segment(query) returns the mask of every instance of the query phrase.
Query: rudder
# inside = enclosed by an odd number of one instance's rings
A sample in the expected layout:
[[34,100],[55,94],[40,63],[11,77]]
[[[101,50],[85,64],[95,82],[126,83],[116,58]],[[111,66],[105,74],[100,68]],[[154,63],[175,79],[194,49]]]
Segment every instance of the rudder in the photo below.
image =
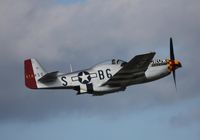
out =
[[38,64],[37,60],[33,59],[28,59],[24,61],[24,64],[25,84],[28,88],[32,89],[36,89],[38,88],[37,83],[38,79],[39,79],[46,74],[46,73],[39,63]]

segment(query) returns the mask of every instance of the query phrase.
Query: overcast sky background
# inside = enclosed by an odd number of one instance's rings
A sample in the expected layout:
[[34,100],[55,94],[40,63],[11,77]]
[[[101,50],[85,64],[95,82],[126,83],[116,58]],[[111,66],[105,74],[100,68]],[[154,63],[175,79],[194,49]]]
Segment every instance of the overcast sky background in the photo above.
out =
[[[175,140],[179,139],[186,140],[200,140],[200,95],[199,78],[200,60],[199,56],[200,48],[200,20],[199,16],[200,10],[200,0],[194,0],[100,0],[19,0],[15,1],[11,0],[0,0],[0,75],[1,79],[0,86],[0,139],[5,140],[33,140],[37,139],[48,140],[60,139],[62,140],[71,139],[75,140],[90,139],[100,140],[104,139],[127,140]],[[119,58],[127,61],[136,55],[152,51],[157,51],[155,58],[165,58],[169,57],[169,37],[173,37],[176,58],[182,62],[183,68],[177,70],[177,79],[178,93],[174,87],[172,76],[147,84],[131,86],[126,91],[99,97],[95,97],[88,95],[76,96],[76,92],[71,90],[44,90],[40,91],[30,90],[24,86],[23,63],[24,59],[31,58],[37,58],[44,67],[49,71],[59,70],[62,72],[69,72],[70,62],[75,70],[83,69],[102,61],[114,58]]]

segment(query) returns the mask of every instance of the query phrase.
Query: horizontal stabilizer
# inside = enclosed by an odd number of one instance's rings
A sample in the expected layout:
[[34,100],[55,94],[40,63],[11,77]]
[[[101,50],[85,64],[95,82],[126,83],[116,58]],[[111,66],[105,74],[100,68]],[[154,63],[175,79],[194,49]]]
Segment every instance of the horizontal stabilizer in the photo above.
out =
[[45,75],[38,80],[39,81],[43,83],[52,82],[56,80],[57,79],[58,71],[53,72],[47,73]]

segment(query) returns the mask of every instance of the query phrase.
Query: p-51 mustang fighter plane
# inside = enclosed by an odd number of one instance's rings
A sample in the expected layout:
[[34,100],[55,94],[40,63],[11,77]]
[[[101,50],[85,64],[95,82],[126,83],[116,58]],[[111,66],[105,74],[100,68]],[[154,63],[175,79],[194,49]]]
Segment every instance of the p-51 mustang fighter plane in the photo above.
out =
[[160,60],[152,60],[156,53],[152,52],[135,56],[135,57],[128,62],[123,61],[114,59],[110,61],[98,64],[91,68],[79,71],[68,73],[67,74],[59,73],[58,71],[47,73],[35,59],[28,59],[24,61],[25,71],[25,84],[28,88],[33,89],[73,89],[77,91],[77,95],[88,93],[97,96],[115,92],[118,91],[124,91],[127,86],[149,82],[162,78],[169,75],[172,71],[175,85],[176,87],[176,80],[175,69],[182,67],[181,63],[177,60],[175,60],[172,38],[170,38],[170,59]]

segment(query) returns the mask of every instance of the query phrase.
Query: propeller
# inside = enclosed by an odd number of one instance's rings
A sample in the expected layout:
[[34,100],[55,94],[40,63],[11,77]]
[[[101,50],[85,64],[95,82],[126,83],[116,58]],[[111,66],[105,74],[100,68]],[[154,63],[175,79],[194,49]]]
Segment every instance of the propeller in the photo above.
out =
[[177,90],[176,81],[176,72],[175,72],[177,68],[182,67],[181,63],[179,61],[175,60],[175,58],[173,46],[173,41],[171,37],[170,38],[170,62],[171,70],[173,74],[174,83]]
[[173,75],[174,83],[177,90],[176,83],[176,74],[174,66],[174,62],[175,58],[173,46],[173,41],[171,37],[170,40],[170,60],[173,60],[171,61],[172,63],[172,71],[173,69],[172,73],[173,71]]
[[175,60],[174,52],[173,45],[173,41],[171,37],[170,39],[170,58],[171,60]]

